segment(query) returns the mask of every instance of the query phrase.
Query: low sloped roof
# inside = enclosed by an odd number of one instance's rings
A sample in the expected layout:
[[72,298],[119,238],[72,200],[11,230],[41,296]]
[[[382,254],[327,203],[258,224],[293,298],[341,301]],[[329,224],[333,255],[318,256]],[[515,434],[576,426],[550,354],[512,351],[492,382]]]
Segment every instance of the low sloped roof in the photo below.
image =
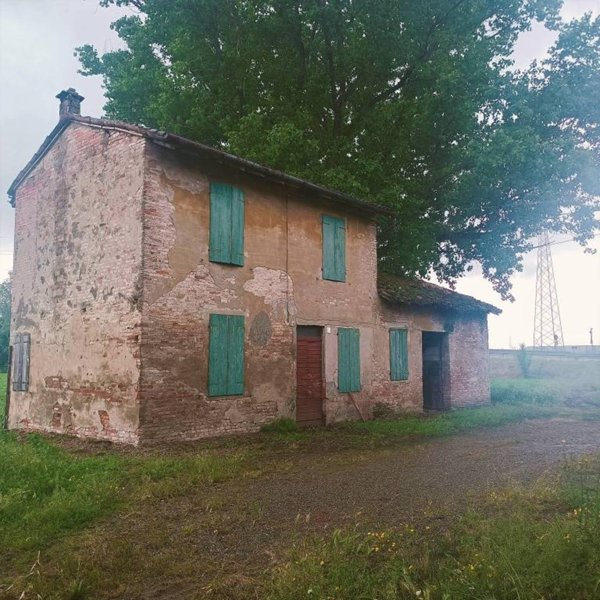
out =
[[492,305],[481,301],[470,296],[459,293],[417,278],[412,279],[383,273],[378,273],[378,293],[382,299],[395,304],[428,308],[442,308],[462,312],[481,312],[499,314],[503,311]]
[[73,113],[63,115],[59,122],[45,140],[29,162],[17,176],[7,191],[13,207],[17,189],[71,123],[77,123],[107,130],[118,130],[141,136],[164,147],[205,158],[221,164],[227,165],[251,175],[268,181],[308,192],[324,200],[330,201],[372,215],[393,213],[389,208],[362,200],[354,197],[290,175],[198,142],[178,135],[120,121],[82,116]]

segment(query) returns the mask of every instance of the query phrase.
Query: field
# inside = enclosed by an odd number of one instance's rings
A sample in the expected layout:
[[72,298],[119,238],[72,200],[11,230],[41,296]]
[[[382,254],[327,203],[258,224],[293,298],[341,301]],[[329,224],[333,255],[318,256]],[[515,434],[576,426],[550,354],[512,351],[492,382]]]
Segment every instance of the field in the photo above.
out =
[[600,594],[600,404],[593,393],[577,402],[577,390],[550,381],[500,381],[495,382],[493,406],[460,410],[433,417],[409,417],[297,432],[292,423],[283,422],[258,435],[165,448],[136,450],[61,438],[2,433],[0,440],[0,598],[120,598],[325,599],[468,598],[589,599]]

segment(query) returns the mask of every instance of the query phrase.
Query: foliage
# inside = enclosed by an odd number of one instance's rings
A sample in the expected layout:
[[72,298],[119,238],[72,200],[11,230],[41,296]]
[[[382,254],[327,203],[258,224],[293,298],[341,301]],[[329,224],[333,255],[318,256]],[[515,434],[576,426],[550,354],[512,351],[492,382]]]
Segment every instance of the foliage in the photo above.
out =
[[[337,531],[325,538],[313,538],[296,543],[287,562],[278,567],[266,585],[262,596],[270,600],[290,600],[310,598],[334,598],[338,600],[353,600],[357,598],[443,600],[457,598],[509,600],[513,598],[569,600],[598,597],[600,586],[600,456],[570,464],[560,481],[546,481],[529,489],[492,490],[481,509],[466,515],[441,535],[429,525],[407,525],[376,531],[351,530]],[[585,484],[576,490],[568,479],[582,476]]]
[[531,405],[548,405],[555,404],[561,400],[564,396],[565,388],[570,386],[561,385],[557,385],[547,380],[537,379],[494,379],[491,384],[491,399],[493,404],[500,405],[530,404]]
[[0,283],[0,372],[5,372],[8,365],[8,352],[10,341],[10,319],[11,297],[11,281],[8,279]]
[[294,433],[298,431],[298,426],[296,421],[292,419],[286,418],[278,419],[261,427],[261,431],[267,433]]
[[522,377],[527,378],[530,376],[531,356],[528,351],[524,343],[521,343],[517,352],[517,358],[521,372]]
[[[102,75],[106,91],[108,116],[167,130],[201,140],[293,174],[393,207],[397,217],[380,222],[380,254],[382,267],[389,271],[425,275],[432,269],[443,280],[452,281],[478,262],[500,293],[510,296],[509,274],[521,268],[521,255],[531,248],[531,238],[543,228],[572,234],[583,244],[593,235],[600,183],[596,175],[600,166],[600,77],[600,17],[564,23],[556,16],[562,0],[431,0],[427,2],[345,0],[102,0],[101,4],[127,6],[136,11],[112,24],[126,47],[102,54],[88,44],[77,50],[84,75]],[[547,59],[523,71],[512,70],[510,57],[520,33],[529,29],[535,19],[560,33]]]

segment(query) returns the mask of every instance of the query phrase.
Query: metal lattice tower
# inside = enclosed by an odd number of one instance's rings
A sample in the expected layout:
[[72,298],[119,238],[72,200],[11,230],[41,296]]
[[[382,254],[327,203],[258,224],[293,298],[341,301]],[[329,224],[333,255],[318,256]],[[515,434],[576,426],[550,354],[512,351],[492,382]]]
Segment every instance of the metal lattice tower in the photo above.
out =
[[551,252],[550,247],[550,240],[548,232],[544,231],[538,238],[538,245],[536,284],[536,290],[533,347],[564,347],[563,335]]

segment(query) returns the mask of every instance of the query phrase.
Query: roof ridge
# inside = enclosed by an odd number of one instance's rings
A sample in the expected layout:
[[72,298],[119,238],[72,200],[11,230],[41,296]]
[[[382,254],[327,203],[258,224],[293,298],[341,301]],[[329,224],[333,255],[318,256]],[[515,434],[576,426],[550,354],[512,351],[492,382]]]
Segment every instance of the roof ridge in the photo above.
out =
[[8,191],[11,203],[14,207],[16,191],[19,186],[49,150],[67,127],[72,123],[107,129],[115,129],[142,136],[163,146],[176,150],[201,154],[221,163],[226,163],[251,175],[264,178],[289,187],[305,189],[327,200],[342,204],[373,215],[382,214],[392,215],[393,211],[387,207],[366,201],[344,193],[280,171],[188,138],[164,131],[122,121],[80,115],[72,113],[65,113],[32,158],[14,179]]

